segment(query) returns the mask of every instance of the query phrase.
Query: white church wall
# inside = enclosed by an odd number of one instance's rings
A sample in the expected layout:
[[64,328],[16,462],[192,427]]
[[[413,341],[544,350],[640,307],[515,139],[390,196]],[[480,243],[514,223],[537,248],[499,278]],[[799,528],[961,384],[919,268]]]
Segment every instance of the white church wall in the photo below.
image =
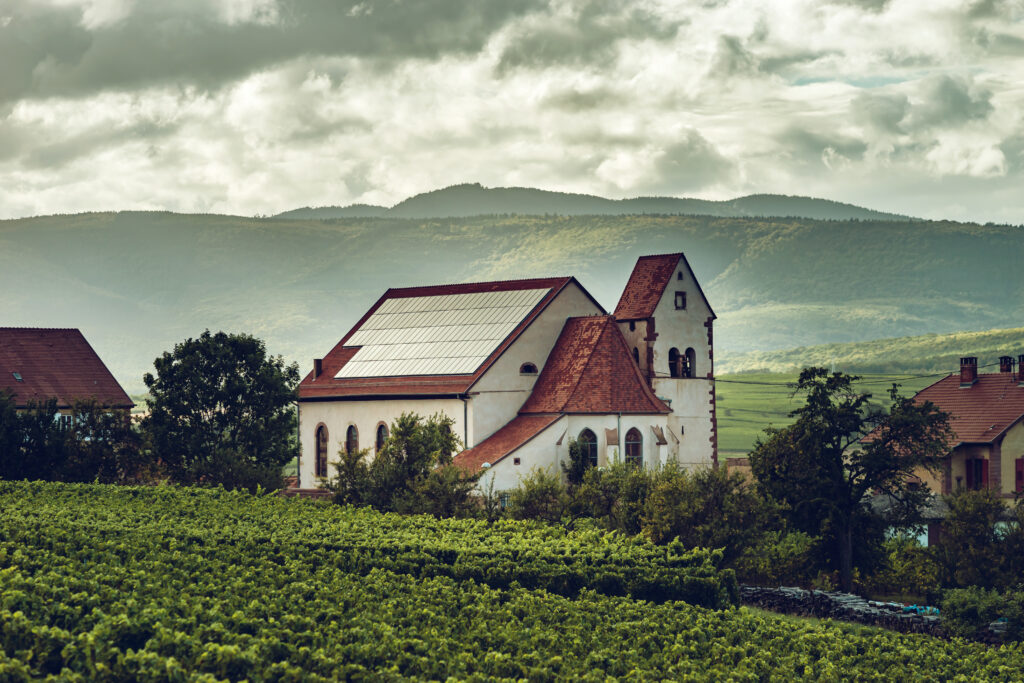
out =
[[[606,467],[616,459],[623,460],[625,453],[625,435],[631,428],[635,428],[640,432],[642,439],[643,468],[649,469],[658,468],[661,454],[650,426],[657,426],[663,429],[667,426],[667,416],[658,414],[652,415],[611,415],[571,415],[568,419],[568,431],[565,441],[566,445],[569,439],[578,439],[584,429],[589,429],[597,436],[598,446],[598,467]],[[609,443],[606,430],[618,430],[618,440]],[[561,459],[568,462],[568,451],[567,447]]]
[[358,431],[360,448],[370,448],[372,458],[377,427],[382,421],[389,426],[404,412],[414,412],[425,418],[437,413],[443,413],[454,420],[453,431],[463,440],[465,431],[464,404],[460,399],[396,399],[341,401],[304,401],[300,403],[300,486],[307,488],[318,486],[315,475],[316,429],[322,423],[328,428],[328,473],[332,478],[334,474],[333,464],[339,461],[339,451],[343,447],[348,427],[354,424]]
[[494,492],[508,491],[519,486],[521,478],[525,477],[535,468],[548,469],[551,473],[561,474],[559,465],[562,450],[567,453],[567,441],[563,438],[561,446],[557,442],[566,429],[566,418],[561,418],[550,425],[521,447],[511,454],[486,469],[478,484],[478,490],[485,493],[492,483]]
[[[495,362],[470,390],[472,407],[469,435],[470,447],[482,441],[513,419],[529,395],[568,317],[602,314],[601,310],[573,281],[547,306],[533,322]],[[538,375],[526,375],[519,373],[523,363],[532,363],[538,368]]]
[[666,434],[671,451],[669,457],[674,458],[679,465],[688,468],[713,466],[712,430],[710,395],[714,385],[713,380],[701,379],[656,378],[654,382],[654,391],[657,396],[670,403],[673,412],[668,418],[668,428],[679,441],[678,447],[673,439]]

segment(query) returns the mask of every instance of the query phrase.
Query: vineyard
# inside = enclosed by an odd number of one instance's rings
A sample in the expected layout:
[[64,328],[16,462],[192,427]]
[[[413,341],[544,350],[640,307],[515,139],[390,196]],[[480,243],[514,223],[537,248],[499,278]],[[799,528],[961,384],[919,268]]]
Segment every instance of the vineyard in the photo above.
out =
[[977,644],[822,624],[796,623],[734,607],[738,587],[731,572],[717,569],[718,553],[651,544],[587,528],[571,531],[535,523],[458,521],[390,515],[314,503],[208,490],[0,482],[0,681],[50,678],[73,681],[420,679],[689,678],[694,680],[847,679],[878,680],[1024,680],[1024,646],[991,649]]

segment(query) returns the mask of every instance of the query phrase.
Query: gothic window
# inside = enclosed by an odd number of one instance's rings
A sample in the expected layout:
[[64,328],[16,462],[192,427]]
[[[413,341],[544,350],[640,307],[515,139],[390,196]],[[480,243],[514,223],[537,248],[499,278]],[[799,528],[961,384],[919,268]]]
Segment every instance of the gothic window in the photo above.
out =
[[354,453],[359,450],[358,437],[358,430],[354,425],[350,425],[347,430],[345,446],[347,453]]
[[627,433],[625,439],[625,464],[642,467],[643,463],[642,450],[642,434],[635,428],[631,428]]
[[587,463],[591,466],[597,466],[598,462],[598,458],[597,439],[595,434],[589,429],[584,429],[580,434],[578,440]]
[[325,425],[317,426],[315,440],[316,444],[315,467],[315,476],[322,478],[327,476],[328,431]]
[[375,447],[375,452],[379,452],[383,447],[388,437],[388,427],[383,423],[378,425],[376,432]]

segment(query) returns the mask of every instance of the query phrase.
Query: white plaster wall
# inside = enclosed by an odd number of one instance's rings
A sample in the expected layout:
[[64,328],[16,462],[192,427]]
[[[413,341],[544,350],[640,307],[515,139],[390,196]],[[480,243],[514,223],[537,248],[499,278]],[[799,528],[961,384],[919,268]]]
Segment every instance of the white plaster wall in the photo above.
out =
[[[653,415],[611,415],[568,415],[568,433],[565,440],[566,446],[563,458],[567,463],[568,457],[568,438],[577,439],[582,431],[588,428],[596,434],[598,443],[598,466],[608,466],[616,456],[620,460],[624,459],[625,434],[632,428],[637,428],[642,436],[643,465],[645,469],[653,469],[666,463],[659,461],[659,452],[650,426],[658,426],[664,429],[667,425],[667,416],[658,414]],[[608,443],[605,430],[619,428],[618,443]]]
[[469,431],[470,447],[482,441],[513,419],[531,392],[538,375],[522,375],[519,370],[524,363],[533,363],[541,373],[549,354],[569,317],[602,314],[601,310],[582,290],[576,283],[572,282],[559,293],[521,335],[504,352],[470,390],[472,398],[472,413]]
[[404,412],[414,412],[425,418],[437,413],[443,413],[454,420],[453,431],[462,440],[465,428],[463,401],[456,399],[386,399],[382,400],[299,402],[300,440],[300,487],[309,488],[319,485],[315,477],[315,434],[317,426],[322,423],[327,426],[329,439],[328,456],[328,474],[333,477],[333,464],[339,460],[339,451],[343,446],[348,426],[354,424],[359,432],[359,448],[370,448],[372,455],[378,423],[385,422],[389,427]]
[[[646,338],[648,325],[646,320],[623,322],[618,323],[620,330],[623,334],[631,351],[634,347],[638,350],[639,362],[639,366],[645,377],[648,375],[647,360],[647,343]],[[633,330],[629,329],[631,324],[634,328]]]
[[[566,430],[567,419],[563,417],[550,425],[523,446],[488,469],[478,483],[478,490],[485,493],[492,482],[496,493],[510,490],[518,486],[521,478],[526,476],[535,468],[547,469],[551,472],[560,475],[560,463],[564,453],[567,458],[567,439],[562,439],[562,445],[557,445],[558,440]],[[515,466],[515,460],[518,456],[520,464]]]
[[[682,272],[684,277],[682,281],[673,276],[655,310],[655,331],[658,337],[653,344],[656,377],[670,377],[668,358],[669,350],[674,346],[682,355],[689,346],[694,349],[696,357],[696,377],[713,376],[713,362],[708,337],[708,329],[705,324],[712,313],[699,293],[696,280],[681,258],[675,272]],[[687,309],[675,310],[675,294],[678,290],[686,293]]]
[[1024,422],[1019,422],[1008,430],[1003,439],[1001,446],[1001,493],[1014,493],[1016,481],[1015,459],[1024,458]]
[[710,393],[713,389],[713,381],[705,379],[656,378],[654,382],[654,391],[657,396],[669,402],[674,412],[668,417],[668,428],[679,441],[678,445],[666,434],[672,456],[679,465],[686,468],[705,467],[714,465],[711,437],[713,433],[710,409]]

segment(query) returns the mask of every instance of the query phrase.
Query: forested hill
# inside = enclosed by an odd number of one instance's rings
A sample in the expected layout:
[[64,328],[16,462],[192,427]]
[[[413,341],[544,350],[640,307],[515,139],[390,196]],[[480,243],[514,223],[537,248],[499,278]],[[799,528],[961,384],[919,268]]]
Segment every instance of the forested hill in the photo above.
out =
[[464,184],[415,195],[390,208],[361,204],[339,207],[301,208],[279,214],[278,218],[303,219],[322,219],[356,217],[430,218],[493,215],[564,215],[676,214],[733,217],[802,217],[827,220],[905,220],[905,217],[832,201],[807,197],[762,194],[721,201],[666,197],[644,197],[614,200],[592,195],[564,193],[530,188],[486,188],[478,184]]
[[994,372],[998,369],[992,367],[1000,356],[1009,355],[1015,359],[1024,352],[1024,328],[990,330],[979,332],[957,332],[946,334],[933,334],[858,342],[836,343],[772,351],[754,351],[743,353],[725,353],[716,358],[716,369],[722,373],[757,372],[792,373],[808,366],[832,368],[850,373],[957,373],[959,368],[959,359],[964,356],[976,356],[983,368],[980,372]]
[[0,221],[0,326],[79,327],[130,393],[141,389],[141,377],[158,354],[204,329],[249,332],[266,339],[270,350],[311,367],[312,358],[323,356],[387,287],[507,278],[573,275],[608,309],[613,309],[637,256],[684,250],[718,316],[714,340],[719,354],[956,331],[1007,328],[1024,321],[1024,278],[1020,264],[1024,230],[1016,227],[917,221],[829,221],[678,216],[496,217],[437,219],[354,218],[318,221],[136,212],[67,215]]

